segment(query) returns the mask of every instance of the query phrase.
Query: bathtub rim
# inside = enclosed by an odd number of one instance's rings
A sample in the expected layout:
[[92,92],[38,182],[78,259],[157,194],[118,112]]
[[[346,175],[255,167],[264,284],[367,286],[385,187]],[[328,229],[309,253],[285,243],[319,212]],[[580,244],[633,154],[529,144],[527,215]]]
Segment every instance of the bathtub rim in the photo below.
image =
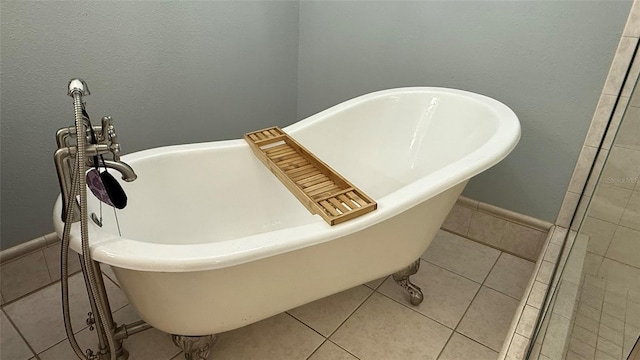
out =
[[[232,266],[337,239],[378,223],[397,215],[488,169],[506,157],[517,144],[520,138],[520,124],[514,112],[501,102],[483,95],[455,89],[431,87],[411,87],[383,90],[363,95],[334,106],[284,128],[286,132],[295,137],[295,133],[350,107],[380,97],[410,93],[416,93],[456,95],[487,107],[495,116],[498,122],[496,130],[484,144],[461,158],[378,199],[378,210],[339,225],[329,226],[317,215],[317,221],[302,225],[213,243],[195,244],[160,244],[124,238],[108,233],[89,221],[89,233],[91,253],[94,260],[110,265],[133,270],[183,272],[210,270]],[[240,139],[168,146],[145,150],[123,156],[123,160],[128,161],[159,156],[168,152],[185,152],[250,146]],[[80,223],[74,223],[71,232],[71,248],[80,252]],[[62,236],[63,224],[58,215],[61,207],[61,200],[58,196],[54,209],[54,226],[58,235]]]

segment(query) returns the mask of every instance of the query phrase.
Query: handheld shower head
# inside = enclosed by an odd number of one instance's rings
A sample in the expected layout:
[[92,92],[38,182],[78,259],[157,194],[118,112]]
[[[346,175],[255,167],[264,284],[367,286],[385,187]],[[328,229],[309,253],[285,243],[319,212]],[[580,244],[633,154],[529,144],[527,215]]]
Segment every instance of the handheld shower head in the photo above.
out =
[[79,91],[80,95],[85,96],[90,95],[90,92],[86,83],[84,80],[77,78],[73,78],[75,79],[71,79],[68,83],[68,95],[72,97],[73,97],[74,92]]

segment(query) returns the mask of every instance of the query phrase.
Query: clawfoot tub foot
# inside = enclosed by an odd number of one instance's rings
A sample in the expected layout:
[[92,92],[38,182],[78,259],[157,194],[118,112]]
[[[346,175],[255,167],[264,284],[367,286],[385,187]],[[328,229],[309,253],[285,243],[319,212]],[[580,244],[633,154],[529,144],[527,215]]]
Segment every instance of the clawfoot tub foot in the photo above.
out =
[[217,335],[195,336],[172,335],[172,339],[175,345],[179,347],[184,352],[185,360],[208,360],[211,348],[213,347],[217,340]]
[[419,269],[420,265],[420,258],[406,268],[392,275],[395,282],[407,291],[410,297],[410,303],[415,306],[420,304],[423,300],[423,294],[420,288],[416,285],[410,282],[409,277],[417,273]]

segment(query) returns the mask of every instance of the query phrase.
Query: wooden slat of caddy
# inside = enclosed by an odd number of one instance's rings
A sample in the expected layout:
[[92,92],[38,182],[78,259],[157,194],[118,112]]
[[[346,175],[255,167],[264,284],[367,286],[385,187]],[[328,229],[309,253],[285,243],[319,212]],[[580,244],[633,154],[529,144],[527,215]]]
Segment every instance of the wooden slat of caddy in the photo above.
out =
[[324,174],[320,173],[315,175],[298,180],[296,183],[297,184],[303,188],[306,188],[317,184],[325,181],[328,179]]
[[289,146],[283,143],[284,144],[277,145],[267,149],[264,152],[268,155],[270,156],[274,154],[278,154],[280,152],[285,151],[290,149],[292,150]]
[[313,213],[319,214],[329,225],[335,225],[376,209],[377,204],[340,175],[277,127],[273,127],[246,134],[245,138],[254,153],[289,190]]
[[339,210],[344,214],[350,211],[352,211],[351,210],[344,206],[340,201],[335,198],[329,198],[328,201],[332,204]]
[[309,172],[315,172],[319,173],[319,171],[312,165],[310,164],[299,168],[286,171],[287,175],[291,176],[292,177],[300,176]]
[[351,192],[347,192],[347,196],[362,206],[366,206],[367,204],[367,203],[352,191]]
[[324,209],[326,209],[331,215],[335,216],[339,216],[340,214],[340,213],[326,200],[320,203]]
[[317,189],[313,191],[307,192],[308,195],[313,198],[320,195],[324,196],[323,194],[327,193],[328,194],[332,194],[340,190],[340,189],[341,188],[334,184],[330,184],[323,188]]
[[356,209],[360,207],[361,207],[358,203],[350,199],[346,196],[343,194],[342,194],[335,196],[352,209]]
[[286,153],[278,156],[270,156],[270,157],[274,162],[278,166],[286,164],[290,162],[292,162],[299,159],[304,159],[303,157],[298,154],[294,152],[290,153]]
[[291,155],[297,155],[297,152],[293,149],[287,146],[285,148],[274,152],[267,152],[267,156],[272,159],[275,159]]

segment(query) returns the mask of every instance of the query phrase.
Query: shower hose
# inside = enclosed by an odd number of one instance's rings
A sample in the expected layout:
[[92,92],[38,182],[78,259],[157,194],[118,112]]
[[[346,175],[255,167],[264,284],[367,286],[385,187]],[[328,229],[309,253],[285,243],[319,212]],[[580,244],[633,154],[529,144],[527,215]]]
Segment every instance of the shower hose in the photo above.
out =
[[71,189],[66,200],[67,208],[61,248],[61,280],[63,315],[66,334],[73,350],[80,360],[96,360],[96,355],[89,351],[85,355],[78,344],[72,329],[69,307],[68,274],[68,263],[70,236],[74,211],[73,207],[79,191],[80,209],[80,221],[83,265],[87,274],[89,295],[92,299],[97,311],[96,317],[106,336],[107,344],[110,355],[110,360],[116,360],[116,350],[113,330],[105,321],[107,311],[111,310],[103,303],[96,277],[102,274],[96,274],[90,252],[88,234],[87,201],[86,181],[85,176],[86,170],[85,157],[85,129],[82,111],[82,98],[79,91],[73,91],[73,95],[75,123],[77,142],[77,151],[74,162],[74,170],[72,174]]

